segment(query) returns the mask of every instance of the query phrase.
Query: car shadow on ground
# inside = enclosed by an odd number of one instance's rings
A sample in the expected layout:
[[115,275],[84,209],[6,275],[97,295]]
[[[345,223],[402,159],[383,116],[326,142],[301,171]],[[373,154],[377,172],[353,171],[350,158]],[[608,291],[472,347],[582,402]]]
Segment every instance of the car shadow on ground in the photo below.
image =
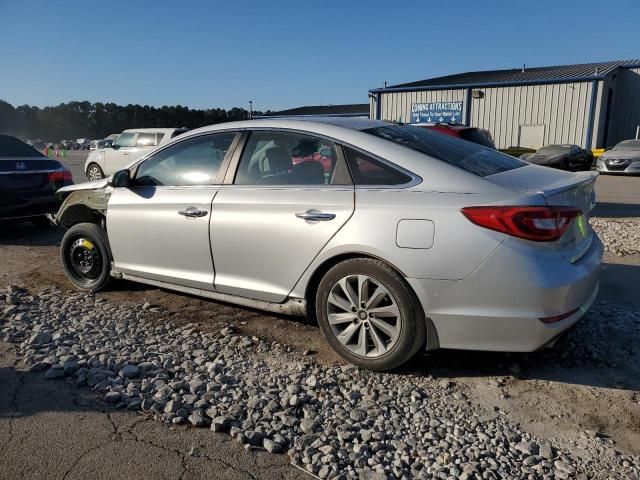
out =
[[617,218],[627,218],[640,217],[640,204],[609,203],[605,202],[598,202],[594,208],[589,214],[590,217]]
[[59,245],[64,233],[64,229],[50,225],[42,224],[36,224],[29,221],[0,221],[0,245],[27,246],[52,246]]

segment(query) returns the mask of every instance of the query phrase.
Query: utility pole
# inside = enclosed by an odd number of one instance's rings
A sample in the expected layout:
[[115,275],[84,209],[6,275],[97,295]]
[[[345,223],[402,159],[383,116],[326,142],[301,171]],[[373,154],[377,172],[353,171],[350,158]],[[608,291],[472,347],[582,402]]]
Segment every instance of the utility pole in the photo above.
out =
[[252,102],[253,101],[249,100],[249,119],[251,120],[253,119]]

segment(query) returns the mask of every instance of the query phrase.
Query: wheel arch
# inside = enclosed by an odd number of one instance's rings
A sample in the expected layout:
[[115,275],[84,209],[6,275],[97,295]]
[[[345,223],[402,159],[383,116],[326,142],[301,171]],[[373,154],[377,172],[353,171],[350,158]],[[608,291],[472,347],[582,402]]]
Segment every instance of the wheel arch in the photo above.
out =
[[[355,259],[373,259],[383,262],[391,268],[404,279],[405,275],[399,268],[391,263],[387,260],[378,256],[362,252],[350,252],[348,253],[341,253],[326,259],[318,265],[310,276],[305,287],[304,296],[306,304],[306,315],[309,320],[317,323],[315,308],[315,302],[316,292],[321,280],[328,271],[334,266],[346,260]],[[415,303],[422,313],[425,320],[427,332],[426,346],[427,350],[433,350],[439,348],[439,342],[436,328],[432,321],[428,316],[413,287],[407,282],[405,282],[408,289],[412,294]]]
[[105,228],[106,214],[106,207],[108,199],[103,189],[80,191],[73,192],[67,197],[54,217],[57,224],[63,226],[66,230],[79,223],[93,223]]

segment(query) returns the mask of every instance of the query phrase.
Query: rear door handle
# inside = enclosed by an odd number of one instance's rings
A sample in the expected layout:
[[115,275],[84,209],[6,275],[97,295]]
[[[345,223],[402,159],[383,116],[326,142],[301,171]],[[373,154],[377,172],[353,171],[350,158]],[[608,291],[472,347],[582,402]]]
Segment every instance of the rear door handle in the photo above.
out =
[[195,207],[191,206],[185,209],[181,210],[178,211],[179,214],[185,216],[185,217],[194,218],[206,216],[208,213],[208,211],[199,209]]
[[309,221],[329,221],[335,219],[336,215],[332,213],[326,213],[320,212],[316,210],[309,210],[302,213],[297,213],[294,215],[298,218],[303,219]]

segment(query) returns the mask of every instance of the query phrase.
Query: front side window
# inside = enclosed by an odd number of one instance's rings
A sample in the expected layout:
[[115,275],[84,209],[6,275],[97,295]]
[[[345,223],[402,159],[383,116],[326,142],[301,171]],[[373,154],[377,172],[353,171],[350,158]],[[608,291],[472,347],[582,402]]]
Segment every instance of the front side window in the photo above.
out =
[[224,158],[234,138],[236,133],[225,133],[206,135],[183,141],[167,148],[153,155],[140,164],[136,174],[134,184],[140,186],[176,186],[209,185],[213,183]]
[[337,156],[335,147],[331,141],[302,134],[269,131],[252,133],[243,152],[238,168],[234,183],[241,185],[321,185],[342,183],[336,174]]
[[115,143],[116,147],[133,147],[135,143],[135,133],[129,132],[122,132],[118,137]]
[[139,132],[136,141],[136,146],[141,147],[145,147],[158,145],[157,134],[155,133]]
[[406,125],[390,125],[362,130],[365,132],[427,155],[469,172],[483,177],[526,166],[526,162],[475,143],[465,141],[422,128]]

